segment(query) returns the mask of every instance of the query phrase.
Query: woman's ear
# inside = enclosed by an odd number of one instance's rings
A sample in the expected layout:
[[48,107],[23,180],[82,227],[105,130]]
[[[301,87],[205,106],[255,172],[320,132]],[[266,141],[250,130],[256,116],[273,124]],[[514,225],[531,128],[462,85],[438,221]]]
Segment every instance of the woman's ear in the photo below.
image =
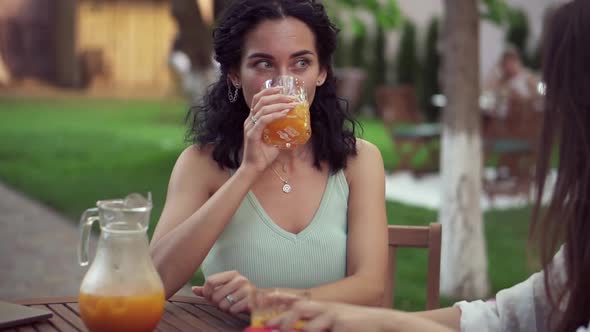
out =
[[228,74],[228,78],[231,82],[234,87],[236,87],[236,88],[241,86],[241,82],[238,74],[233,71],[230,71]]
[[318,87],[324,84],[325,81],[327,76],[327,71],[325,69],[321,69],[319,74],[317,80],[316,84]]

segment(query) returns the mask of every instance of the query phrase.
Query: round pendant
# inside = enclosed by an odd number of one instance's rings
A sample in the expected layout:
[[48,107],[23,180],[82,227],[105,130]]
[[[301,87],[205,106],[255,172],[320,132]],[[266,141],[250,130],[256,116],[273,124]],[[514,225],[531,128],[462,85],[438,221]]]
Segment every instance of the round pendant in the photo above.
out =
[[285,193],[290,193],[292,191],[292,187],[287,183],[285,183],[282,188],[282,191]]

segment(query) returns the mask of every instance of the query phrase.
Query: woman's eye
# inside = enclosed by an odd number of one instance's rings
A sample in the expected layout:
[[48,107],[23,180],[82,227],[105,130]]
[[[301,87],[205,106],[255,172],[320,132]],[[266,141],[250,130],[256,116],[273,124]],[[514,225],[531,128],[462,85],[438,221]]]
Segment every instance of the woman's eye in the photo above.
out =
[[305,68],[309,65],[309,61],[304,59],[301,59],[296,62],[296,66],[299,68]]
[[262,69],[268,69],[272,67],[272,66],[269,61],[260,61],[256,63],[255,62],[255,67]]

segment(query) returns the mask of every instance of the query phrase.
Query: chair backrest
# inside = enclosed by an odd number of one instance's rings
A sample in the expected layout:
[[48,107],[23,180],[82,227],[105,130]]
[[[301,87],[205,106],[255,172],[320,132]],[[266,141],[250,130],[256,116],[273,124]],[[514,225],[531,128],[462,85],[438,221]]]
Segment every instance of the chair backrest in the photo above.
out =
[[535,110],[533,101],[511,98],[508,103],[508,110],[505,118],[499,118],[493,117],[488,120],[483,132],[484,139],[512,139],[525,140],[536,145],[541,131],[543,119],[543,113]]
[[384,307],[391,308],[393,305],[393,299],[395,274],[396,252],[397,248],[402,247],[427,248],[428,252],[427,284],[426,293],[426,309],[429,310],[439,308],[440,304],[439,302],[440,296],[439,288],[440,276],[441,242],[441,224],[437,223],[431,223],[430,226],[404,226],[392,225],[388,226],[388,234],[389,238],[388,245],[389,249],[388,258],[388,265],[389,277],[387,280]]
[[418,123],[422,121],[422,119],[418,111],[417,100],[416,94],[414,88],[410,86],[398,86],[394,87],[386,86],[382,86],[377,88],[375,93],[377,113],[386,127],[391,128],[394,123]]

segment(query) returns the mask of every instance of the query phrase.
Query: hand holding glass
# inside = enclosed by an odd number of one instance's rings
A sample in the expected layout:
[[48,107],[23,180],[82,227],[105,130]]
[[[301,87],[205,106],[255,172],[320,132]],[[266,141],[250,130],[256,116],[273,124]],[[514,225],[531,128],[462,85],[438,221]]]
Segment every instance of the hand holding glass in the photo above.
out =
[[[256,328],[261,328],[265,327],[267,321],[278,316],[289,309],[295,302],[306,298],[307,297],[274,289],[254,289],[250,298],[251,316],[251,327]],[[294,327],[297,330],[302,330],[304,326],[304,321],[297,321]]]
[[296,146],[305,144],[311,136],[311,129],[309,107],[306,90],[303,81],[291,76],[279,76],[273,79],[267,80],[264,84],[264,88],[281,87],[280,93],[295,97],[298,104],[283,118],[274,121],[268,124],[263,133],[263,139],[265,143],[275,146],[280,149],[291,149]]

